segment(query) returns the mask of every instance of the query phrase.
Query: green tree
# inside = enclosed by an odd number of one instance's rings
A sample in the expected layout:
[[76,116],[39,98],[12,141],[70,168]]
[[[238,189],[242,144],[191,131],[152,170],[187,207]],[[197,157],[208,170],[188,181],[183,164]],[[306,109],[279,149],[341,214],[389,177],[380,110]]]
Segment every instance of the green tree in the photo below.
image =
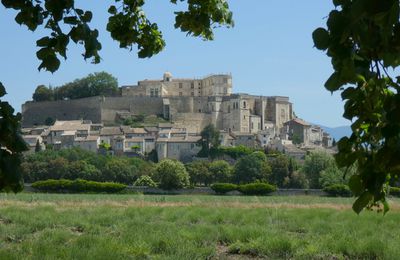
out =
[[131,147],[131,151],[132,150],[136,153],[140,150],[141,146],[139,145],[134,145]]
[[285,186],[285,183],[289,177],[290,173],[289,168],[289,160],[287,156],[282,154],[270,160],[271,170],[271,174],[269,177],[269,182],[278,186],[278,187],[282,187]]
[[215,157],[217,152],[220,145],[220,136],[219,132],[215,127],[213,124],[209,124],[200,132],[201,138],[197,143],[201,146],[201,150],[199,151],[198,156],[203,157]]
[[166,190],[179,189],[185,187],[189,185],[189,175],[186,170],[184,166],[181,162],[173,160],[168,159],[164,159],[156,165],[155,173],[155,177],[154,175],[155,180],[159,182],[159,187]]
[[42,101],[49,101],[54,100],[54,96],[53,89],[47,87],[43,85],[39,85],[35,90],[32,97],[33,101],[37,102]]
[[267,159],[264,153],[257,151],[243,157],[239,159],[236,163],[234,167],[234,179],[236,183],[250,183],[258,181],[263,182],[267,182],[268,178],[271,173],[271,168],[267,161]]
[[228,147],[220,147],[218,153],[223,154],[229,155],[231,157],[236,160],[243,156],[250,154],[255,151],[252,149],[243,145],[238,145],[240,146]]
[[328,14],[327,28],[318,28],[312,34],[315,46],[326,53],[330,57],[334,72],[325,83],[325,88],[331,92],[340,91],[345,104],[343,117],[352,121],[352,136],[340,139],[337,145],[339,153],[335,157],[339,167],[351,167],[356,161],[358,168],[358,173],[352,176],[349,182],[350,190],[358,198],[353,205],[353,209],[358,213],[365,207],[372,207],[382,202],[385,213],[389,208],[385,197],[387,190],[387,185],[389,180],[400,174],[400,84],[400,78],[394,76],[396,69],[400,64],[400,27],[399,0],[388,0],[384,1],[372,0],[332,0],[336,8]]
[[290,176],[285,179],[284,187],[288,188],[303,189],[308,189],[309,187],[309,181],[304,173],[300,171],[295,171],[291,173]]
[[151,152],[150,150],[150,153],[147,154],[147,158],[145,158],[149,161],[156,163],[158,163],[159,159],[158,158],[158,154],[156,150],[154,148]]
[[190,177],[191,184],[194,185],[203,185],[208,186],[211,182],[211,178],[209,168],[209,163],[206,161],[194,161],[185,165],[188,173]]
[[328,154],[324,152],[313,152],[308,155],[307,154],[303,165],[303,166],[301,170],[305,175],[309,181],[310,188],[312,188],[316,189],[321,188],[319,180],[321,175],[321,172],[325,170],[330,167],[335,167],[336,165],[335,161],[332,155]]
[[47,165],[47,174],[46,179],[60,179],[65,178],[65,177],[68,173],[69,161],[64,158],[60,157],[57,157],[57,158],[50,160]]
[[83,160],[77,160],[79,161],[70,162],[68,166],[68,171],[66,175],[63,178],[72,180],[79,179],[95,181],[101,181],[102,176],[101,175],[101,171],[99,170],[94,166]]
[[97,72],[99,73],[90,74],[82,79],[77,79],[72,82],[67,83],[59,87],[54,88],[54,99],[75,99],[88,97],[95,96],[106,96],[115,95],[119,92],[117,79],[110,74],[105,72]]
[[102,171],[103,181],[117,182],[120,183],[126,184],[128,185],[133,183],[137,178],[135,167],[129,164],[130,163],[126,160],[115,157],[113,159],[107,162],[103,170]]
[[140,158],[134,157],[135,158],[131,158],[128,160],[130,165],[134,167],[135,175],[139,177],[145,175],[151,176],[154,174],[155,168],[155,164],[151,162],[146,161]]
[[39,138],[36,142],[35,147],[35,152],[39,152],[42,151],[42,147],[39,141]]
[[348,168],[341,168],[343,169],[338,168],[336,164],[331,166],[330,166],[321,172],[319,181],[322,188],[337,184],[347,184],[350,178],[354,174],[356,170],[356,166],[352,166]]
[[[1,101],[0,99],[0,191],[12,191],[17,192],[23,190],[23,183],[20,166],[22,161],[22,152],[28,149],[27,145],[21,136],[20,127],[21,113],[14,114],[14,110],[8,102]],[[5,88],[0,81],[0,98],[4,96],[6,93]]]
[[232,181],[233,174],[233,170],[229,163],[223,160],[218,160],[211,162],[209,165],[209,170],[212,181],[212,182],[217,183],[227,183]]

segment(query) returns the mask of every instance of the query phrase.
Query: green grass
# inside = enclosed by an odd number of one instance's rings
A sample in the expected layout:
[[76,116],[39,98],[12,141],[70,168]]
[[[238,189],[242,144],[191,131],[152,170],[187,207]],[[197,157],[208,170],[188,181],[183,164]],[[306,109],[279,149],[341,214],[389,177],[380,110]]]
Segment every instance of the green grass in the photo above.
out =
[[353,200],[348,198],[329,198],[305,196],[299,197],[192,196],[104,195],[27,194],[14,195],[0,194],[0,259],[175,259],[228,259],[236,256],[240,259],[252,257],[276,259],[398,259],[400,255],[400,234],[399,230],[400,214],[398,207],[400,200],[396,199],[391,202],[394,207],[386,216],[372,212],[363,212],[359,217],[349,209]]

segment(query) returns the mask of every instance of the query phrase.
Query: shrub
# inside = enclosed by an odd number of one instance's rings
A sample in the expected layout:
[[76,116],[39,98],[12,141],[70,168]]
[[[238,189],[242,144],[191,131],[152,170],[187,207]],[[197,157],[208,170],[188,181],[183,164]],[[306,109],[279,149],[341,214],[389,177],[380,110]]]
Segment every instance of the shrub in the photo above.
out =
[[99,192],[114,193],[119,192],[125,189],[127,185],[117,183],[107,182],[100,182],[88,181],[79,179],[75,180],[64,180],[66,179],[57,180],[49,179],[51,180],[40,181],[33,183],[32,187],[40,191],[51,192]]
[[389,191],[389,195],[396,197],[400,197],[400,188],[398,187],[390,187]]
[[190,177],[190,181],[193,186],[200,185],[204,184],[204,185],[208,186],[211,182],[211,175],[209,171],[209,163],[206,161],[194,161],[185,165],[188,173]]
[[136,186],[140,186],[153,187],[157,187],[156,183],[154,182],[150,176],[146,175],[142,175],[135,181],[133,185]]
[[209,168],[210,176],[213,182],[218,183],[230,182],[232,178],[233,172],[233,170],[229,163],[223,160],[218,160],[211,163],[210,162]]
[[226,183],[216,183],[211,185],[211,189],[217,193],[218,194],[225,194],[227,193],[238,189],[238,186],[236,184]]
[[155,180],[159,182],[159,187],[166,190],[179,189],[189,185],[189,175],[186,170],[184,166],[181,162],[175,160],[165,159],[156,165],[156,170],[154,176]]
[[276,186],[266,183],[248,183],[250,184],[239,185],[238,190],[245,195],[266,195],[272,192],[276,191]]
[[328,186],[323,189],[324,192],[328,193],[329,196],[342,197],[348,197],[352,196],[352,195],[351,191],[347,185],[343,184],[334,184],[329,186]]

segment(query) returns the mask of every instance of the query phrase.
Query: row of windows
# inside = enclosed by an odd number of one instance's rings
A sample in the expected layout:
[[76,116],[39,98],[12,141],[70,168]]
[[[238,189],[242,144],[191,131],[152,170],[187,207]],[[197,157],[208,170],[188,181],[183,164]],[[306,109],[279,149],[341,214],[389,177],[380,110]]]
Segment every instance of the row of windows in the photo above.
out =
[[151,88],[150,91],[150,96],[153,97],[158,97],[159,95],[159,89],[157,88],[155,89]]
[[[194,81],[193,83],[192,81],[190,85],[192,90],[193,88],[194,90],[195,86]],[[202,83],[200,82],[198,82],[198,89],[201,89]],[[183,88],[183,83],[179,83],[179,88]]]

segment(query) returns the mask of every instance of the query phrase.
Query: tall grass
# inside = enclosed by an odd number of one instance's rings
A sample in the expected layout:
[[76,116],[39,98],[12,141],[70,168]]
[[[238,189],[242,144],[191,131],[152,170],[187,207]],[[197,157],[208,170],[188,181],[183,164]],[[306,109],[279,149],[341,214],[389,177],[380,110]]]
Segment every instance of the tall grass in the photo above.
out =
[[[226,202],[236,202],[244,206],[249,203],[283,203],[279,197],[230,197],[200,196],[78,195],[21,194],[16,196],[0,195],[0,227],[0,259],[174,259],[223,259],[239,253],[242,257],[264,257],[274,259],[394,259],[400,258],[400,233],[397,226],[400,221],[400,211],[391,211],[385,216],[370,212],[364,212],[359,217],[350,210],[339,210],[327,208],[314,209],[282,208],[233,208],[221,206]],[[178,202],[192,202],[187,206],[177,206],[159,207],[143,205],[139,206],[128,206],[110,205],[103,203],[110,200],[124,202],[138,200],[161,203]],[[301,198],[285,197],[295,203],[311,204],[313,200],[317,203],[350,203],[350,200],[305,197]],[[67,201],[75,203],[63,205]],[[81,204],[81,202],[92,202],[89,204]]]

